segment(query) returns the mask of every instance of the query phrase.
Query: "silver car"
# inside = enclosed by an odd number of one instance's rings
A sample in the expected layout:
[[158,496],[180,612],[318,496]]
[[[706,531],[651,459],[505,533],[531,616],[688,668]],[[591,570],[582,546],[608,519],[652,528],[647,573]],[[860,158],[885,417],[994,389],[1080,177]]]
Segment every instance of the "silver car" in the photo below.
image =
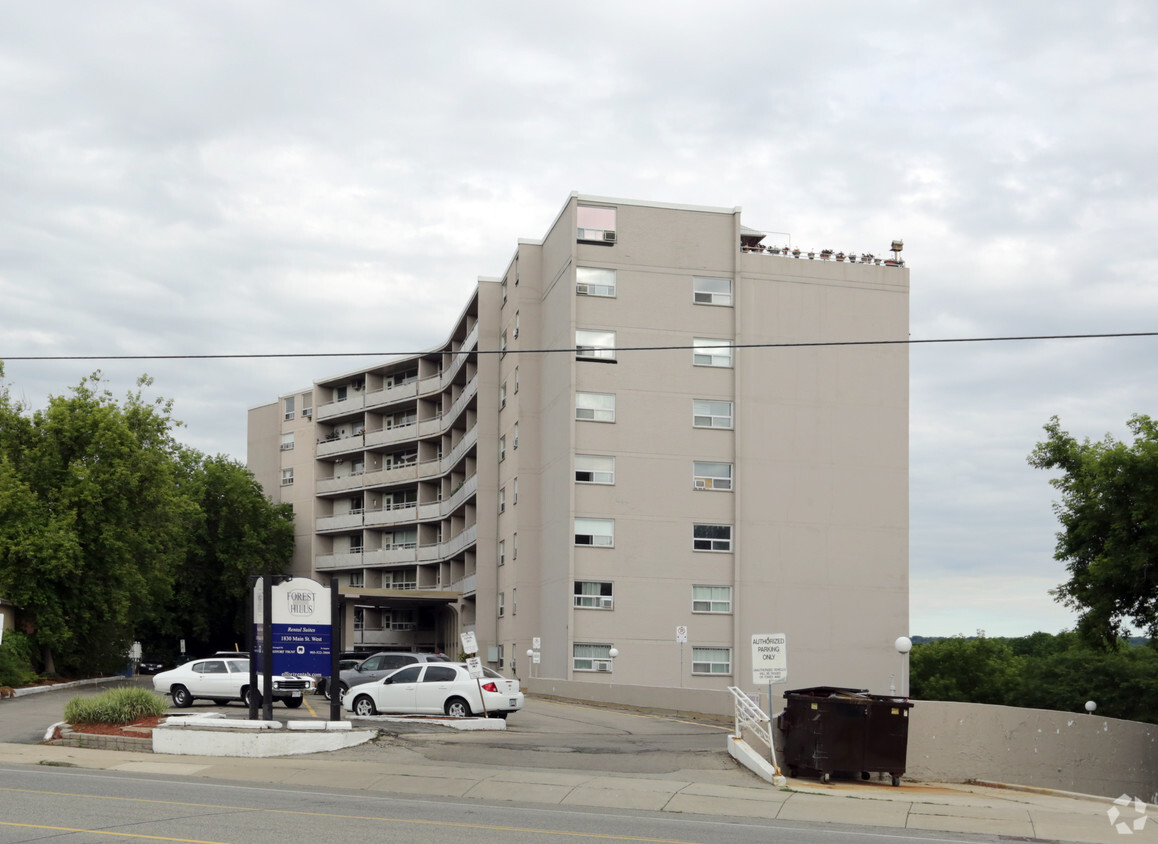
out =
[[342,696],[352,687],[379,680],[401,667],[417,663],[436,662],[450,662],[444,654],[397,651],[380,651],[367,658],[353,668],[340,671],[340,687]]

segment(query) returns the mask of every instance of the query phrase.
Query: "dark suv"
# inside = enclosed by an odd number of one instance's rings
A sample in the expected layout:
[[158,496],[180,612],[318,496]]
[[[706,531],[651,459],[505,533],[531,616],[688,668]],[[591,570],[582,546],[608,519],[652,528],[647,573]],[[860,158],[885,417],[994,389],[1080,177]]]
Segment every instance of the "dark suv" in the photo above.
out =
[[449,662],[449,658],[442,654],[395,651],[380,651],[367,658],[355,667],[340,671],[340,687],[342,696],[351,687],[381,679],[398,668],[415,663],[424,662]]
[[[339,656],[339,672],[355,667],[364,660],[373,655],[376,651],[364,650],[350,651],[341,652]],[[315,675],[316,686],[315,693],[323,695],[329,700],[328,688],[329,676]]]

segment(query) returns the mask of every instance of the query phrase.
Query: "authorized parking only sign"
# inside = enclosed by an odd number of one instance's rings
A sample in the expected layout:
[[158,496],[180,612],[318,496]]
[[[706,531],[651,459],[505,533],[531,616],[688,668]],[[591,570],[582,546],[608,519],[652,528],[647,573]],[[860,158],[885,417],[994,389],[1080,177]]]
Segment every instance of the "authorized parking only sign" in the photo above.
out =
[[786,638],[785,634],[754,634],[752,638],[752,648],[753,684],[787,683],[787,659]]

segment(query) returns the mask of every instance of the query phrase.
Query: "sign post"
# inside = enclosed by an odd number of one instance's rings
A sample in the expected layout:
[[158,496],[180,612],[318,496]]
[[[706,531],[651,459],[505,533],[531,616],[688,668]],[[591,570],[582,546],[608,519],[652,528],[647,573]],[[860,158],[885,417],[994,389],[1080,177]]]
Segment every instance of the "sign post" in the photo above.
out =
[[768,713],[771,717],[773,708],[772,683],[787,683],[787,651],[785,634],[754,634],[752,638],[752,657],[753,685],[767,683],[769,698]]
[[466,663],[469,676],[475,679],[479,689],[479,697],[483,707],[484,717],[489,717],[483,696],[481,681],[484,675],[481,660],[477,655],[478,648],[476,635],[474,631],[464,631],[460,636],[463,650],[467,655]]
[[680,646],[680,687],[682,688],[684,684],[683,666],[684,664],[684,646],[688,640],[688,628],[685,624],[676,627],[676,641]]

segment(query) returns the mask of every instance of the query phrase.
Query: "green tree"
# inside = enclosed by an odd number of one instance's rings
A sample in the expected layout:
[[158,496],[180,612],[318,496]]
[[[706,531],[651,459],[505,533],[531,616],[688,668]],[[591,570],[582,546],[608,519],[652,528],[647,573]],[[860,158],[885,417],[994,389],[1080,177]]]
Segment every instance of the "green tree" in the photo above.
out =
[[141,633],[145,641],[153,643],[153,650],[175,651],[162,645],[184,638],[190,654],[245,641],[244,610],[249,591],[248,576],[265,572],[288,574],[294,546],[293,510],[289,504],[272,504],[250,471],[240,463],[224,456],[209,457],[193,449],[181,450],[177,473],[180,493],[186,503],[184,560],[176,571],[173,595],[157,618]]
[[0,592],[22,609],[22,620],[39,648],[46,671],[65,670],[108,670],[121,662],[136,628],[170,595],[173,571],[183,555],[182,500],[175,494],[171,405],[163,400],[145,401],[140,390],[152,384],[147,377],[119,404],[103,386],[97,372],[64,396],[50,396],[46,409],[29,414],[26,406],[12,401],[6,388],[0,390]]
[[1009,644],[1002,640],[982,637],[973,639],[958,636],[914,645],[910,658],[910,695],[916,699],[1005,704],[1017,683],[1018,674],[1023,658],[1015,656]]
[[1052,592],[1058,601],[1079,612],[1078,630],[1085,640],[1109,651],[1127,631],[1127,622],[1146,630],[1151,639],[1158,637],[1158,425],[1145,415],[1134,415],[1128,423],[1134,442],[1121,442],[1108,435],[1100,442],[1078,441],[1062,429],[1056,416],[1044,428],[1048,437],[1038,444],[1027,460],[1039,469],[1060,470],[1061,475],[1049,481],[1062,495],[1054,507],[1063,528],[1058,534],[1055,558],[1065,564],[1071,577]]

